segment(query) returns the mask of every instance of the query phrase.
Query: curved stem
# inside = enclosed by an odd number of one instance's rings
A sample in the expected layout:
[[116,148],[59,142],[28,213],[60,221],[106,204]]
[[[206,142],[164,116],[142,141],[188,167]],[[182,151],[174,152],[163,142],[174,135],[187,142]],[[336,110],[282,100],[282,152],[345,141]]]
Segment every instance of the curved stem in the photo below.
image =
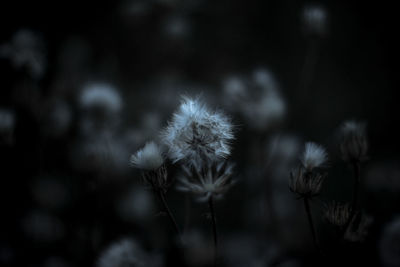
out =
[[166,212],[167,212],[169,218],[173,225],[176,232],[179,237],[181,242],[182,242],[182,238],[181,233],[179,229],[178,225],[166,201],[164,192],[160,191],[159,192],[159,196]]
[[211,196],[208,201],[209,207],[211,213],[213,230],[214,242],[214,266],[216,267],[217,265],[217,260],[218,254],[217,256],[218,246],[218,237],[217,230],[215,213],[214,208],[213,197]]

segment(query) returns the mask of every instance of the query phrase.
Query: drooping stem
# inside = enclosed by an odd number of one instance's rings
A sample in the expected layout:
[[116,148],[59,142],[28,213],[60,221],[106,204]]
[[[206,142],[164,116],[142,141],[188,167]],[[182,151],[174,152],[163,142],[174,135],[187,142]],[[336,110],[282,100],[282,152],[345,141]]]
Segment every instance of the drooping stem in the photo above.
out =
[[217,265],[217,261],[218,253],[217,255],[218,247],[218,237],[216,221],[215,213],[214,208],[214,203],[213,198],[211,195],[208,202],[211,215],[212,219],[212,223],[214,240],[214,267],[218,266]]
[[173,225],[176,232],[179,237],[181,242],[182,242],[182,238],[181,233],[179,229],[178,225],[168,205],[165,197],[165,193],[161,191],[157,191],[159,192],[159,196],[163,205],[164,209],[168,215],[169,218]]
[[309,199],[306,197],[303,198],[304,202],[304,205],[308,220],[308,221],[312,235],[314,244],[317,250],[317,251],[321,252],[318,242],[317,236],[315,228],[313,221],[311,212],[309,203]]

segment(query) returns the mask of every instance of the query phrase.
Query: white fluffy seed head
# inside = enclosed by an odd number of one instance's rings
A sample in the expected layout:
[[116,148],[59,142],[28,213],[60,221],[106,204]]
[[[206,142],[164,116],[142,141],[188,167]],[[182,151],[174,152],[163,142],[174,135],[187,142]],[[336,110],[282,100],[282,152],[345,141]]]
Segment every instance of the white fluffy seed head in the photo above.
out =
[[106,111],[113,113],[119,112],[122,107],[122,100],[120,95],[118,91],[112,86],[108,84],[104,83],[99,83],[90,83],[85,86],[81,92],[79,101],[82,108],[87,109],[100,108]]
[[321,167],[322,166],[327,162],[328,156],[326,151],[324,147],[313,142],[307,142],[305,145],[305,149],[301,157],[301,162],[303,166],[307,171],[311,171],[315,168]]
[[145,170],[155,170],[159,168],[164,163],[164,159],[160,148],[154,141],[146,143],[146,144],[143,148],[138,151],[133,155],[132,155],[130,159],[131,165],[137,168]]
[[198,98],[192,99],[193,98],[184,97],[178,111],[175,112],[172,119],[162,133],[161,137],[164,143],[168,148],[168,155],[174,163],[183,160],[188,162],[193,161],[201,161],[206,157],[214,159],[225,158],[230,154],[230,142],[234,139],[233,132],[233,127],[229,119],[223,113],[210,111]]

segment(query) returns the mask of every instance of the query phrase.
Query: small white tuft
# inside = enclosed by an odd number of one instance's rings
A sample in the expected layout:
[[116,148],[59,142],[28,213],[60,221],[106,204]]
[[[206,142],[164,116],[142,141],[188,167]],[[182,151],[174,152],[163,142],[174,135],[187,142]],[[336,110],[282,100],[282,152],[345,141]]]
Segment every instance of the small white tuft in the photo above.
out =
[[222,113],[210,111],[198,98],[194,99],[184,97],[178,111],[174,113],[172,120],[163,132],[161,137],[164,143],[168,148],[168,154],[173,162],[177,162],[181,160],[192,161],[202,161],[205,155],[210,158],[225,158],[230,155],[230,142],[234,139],[233,132],[233,127],[229,119]]
[[108,84],[104,83],[88,83],[83,89],[80,95],[80,99],[79,100],[81,107],[85,109],[100,108],[106,111],[113,113],[120,111],[122,107],[122,100],[120,95],[116,88]]
[[308,34],[313,35],[321,36],[325,34],[327,26],[327,13],[323,7],[317,6],[308,6],[304,8],[303,13],[303,21],[304,29]]
[[159,146],[154,142],[148,142],[144,147],[131,156],[130,161],[132,165],[133,166],[140,169],[149,170],[155,170],[157,169],[164,163],[164,159],[162,155],[162,152]]
[[327,152],[326,151],[324,147],[313,142],[307,142],[305,145],[305,149],[301,157],[301,161],[303,166],[307,171],[311,171],[312,169],[320,167],[325,164],[328,158]]

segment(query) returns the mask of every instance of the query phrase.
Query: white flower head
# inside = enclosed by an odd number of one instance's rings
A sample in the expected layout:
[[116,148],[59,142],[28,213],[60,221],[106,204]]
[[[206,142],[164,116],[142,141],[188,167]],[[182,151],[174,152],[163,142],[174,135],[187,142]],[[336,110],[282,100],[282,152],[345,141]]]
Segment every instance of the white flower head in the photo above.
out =
[[286,112],[286,104],[279,91],[279,86],[273,74],[267,69],[260,68],[255,70],[250,76],[233,76],[226,79],[223,85],[224,91],[224,95],[227,107],[240,113],[253,130],[261,131],[265,131],[279,124],[285,118]]
[[119,112],[122,107],[122,100],[120,95],[116,88],[109,84],[105,83],[100,83],[94,82],[96,83],[90,83],[85,86],[81,92],[79,101],[82,108],[87,109],[100,108],[106,112],[115,113]]
[[97,267],[120,267],[124,266],[141,267],[149,266],[150,267],[158,267],[162,266],[161,260],[158,255],[153,255],[144,250],[135,240],[129,239],[124,239],[111,245],[106,249],[100,257],[97,263]]
[[178,111],[174,113],[172,120],[164,130],[161,137],[164,143],[168,148],[168,155],[174,163],[184,159],[187,162],[204,160],[204,156],[212,159],[225,158],[230,154],[230,142],[234,139],[233,132],[233,127],[229,119],[223,113],[210,111],[198,98],[194,99],[184,97]]
[[304,8],[303,13],[303,18],[302,16],[304,29],[310,35],[322,36],[326,33],[327,27],[327,13],[323,7],[319,6],[308,6]]
[[366,132],[366,124],[354,121],[346,121],[341,127],[340,131],[341,133],[341,140],[340,147],[342,158],[346,161],[361,161],[366,159],[368,150],[368,142]]
[[147,170],[157,170],[164,162],[164,160],[161,149],[155,142],[151,141],[151,142],[146,143],[144,147],[131,156],[130,161],[132,165],[133,166],[140,169]]
[[233,185],[232,177],[233,171],[233,165],[226,162],[227,161],[213,162],[208,161],[206,166],[200,166],[195,162],[189,167],[183,166],[184,176],[180,178],[179,183],[177,189],[183,192],[191,193],[195,195],[199,201],[208,201],[212,197],[218,198],[222,197],[225,192]]
[[324,147],[313,142],[307,142],[305,145],[305,149],[301,157],[301,162],[303,166],[307,171],[311,171],[315,168],[321,167],[322,166],[327,162],[328,156],[326,151]]

